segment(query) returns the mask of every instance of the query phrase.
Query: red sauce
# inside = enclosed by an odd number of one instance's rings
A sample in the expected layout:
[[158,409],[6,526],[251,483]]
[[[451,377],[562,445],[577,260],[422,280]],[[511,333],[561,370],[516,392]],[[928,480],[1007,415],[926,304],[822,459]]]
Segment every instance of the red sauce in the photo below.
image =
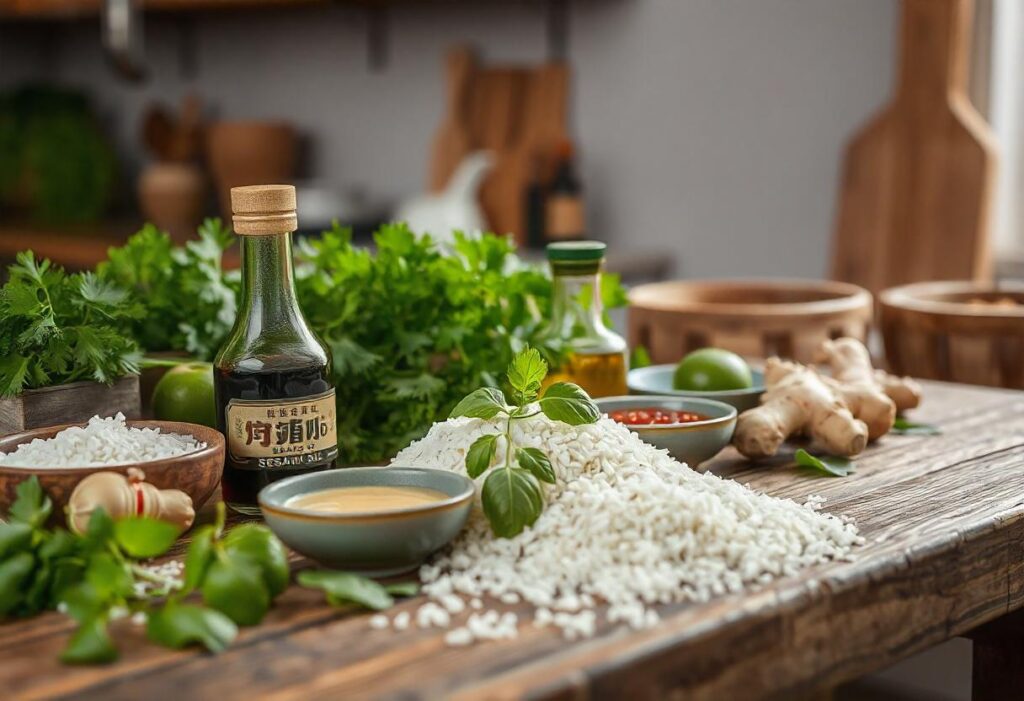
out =
[[706,416],[694,412],[680,411],[650,407],[609,412],[609,416],[614,420],[627,425],[660,425],[678,423],[687,423],[708,420]]

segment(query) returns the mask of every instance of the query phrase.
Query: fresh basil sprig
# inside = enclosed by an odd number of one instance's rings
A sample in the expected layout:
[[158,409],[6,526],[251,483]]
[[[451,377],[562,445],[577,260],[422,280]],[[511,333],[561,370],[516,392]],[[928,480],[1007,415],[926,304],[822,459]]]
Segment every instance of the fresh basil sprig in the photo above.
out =
[[469,448],[466,458],[467,473],[474,479],[488,471],[494,463],[500,439],[504,444],[504,462],[487,474],[481,493],[483,509],[494,533],[500,537],[513,537],[536,521],[545,506],[540,482],[555,484],[555,472],[548,456],[538,448],[516,446],[511,433],[513,422],[524,420],[542,413],[550,419],[575,426],[597,422],[600,411],[583,389],[573,383],[563,382],[552,383],[541,396],[541,387],[549,368],[536,349],[526,348],[513,359],[507,371],[508,396],[496,388],[487,387],[478,389],[466,396],[451,412],[450,417],[470,417],[490,420],[501,415],[506,420],[503,433],[482,435]]

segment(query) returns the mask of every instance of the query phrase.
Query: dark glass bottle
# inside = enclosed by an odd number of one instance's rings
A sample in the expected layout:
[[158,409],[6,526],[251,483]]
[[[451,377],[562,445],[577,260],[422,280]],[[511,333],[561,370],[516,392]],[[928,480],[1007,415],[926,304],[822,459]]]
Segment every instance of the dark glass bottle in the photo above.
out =
[[556,167],[554,177],[548,190],[545,206],[545,237],[550,241],[582,240],[586,238],[586,226],[582,186],[576,172],[574,161],[574,150],[571,142],[567,140],[559,144],[556,154]]
[[241,239],[243,289],[239,312],[232,330],[215,360],[215,389],[219,429],[226,435],[227,451],[222,483],[223,500],[233,509],[243,514],[258,514],[257,495],[260,489],[277,479],[332,467],[337,457],[335,391],[331,381],[331,357],[327,348],[308,326],[296,299],[292,267],[291,234],[297,227],[295,191],[291,186],[270,185],[232,188],[234,229]]

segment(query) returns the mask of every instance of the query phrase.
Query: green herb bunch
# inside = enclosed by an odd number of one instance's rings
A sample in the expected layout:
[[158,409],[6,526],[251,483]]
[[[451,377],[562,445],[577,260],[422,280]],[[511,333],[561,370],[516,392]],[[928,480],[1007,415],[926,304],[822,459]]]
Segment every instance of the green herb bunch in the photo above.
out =
[[[34,615],[44,610],[62,609],[79,623],[62,654],[61,661],[71,664],[106,663],[119,655],[108,628],[111,621],[131,613],[145,613],[147,638],[154,643],[176,649],[198,644],[216,653],[228,647],[240,627],[261,622],[276,597],[289,585],[290,571],[286,549],[266,526],[248,522],[226,532],[224,503],[219,504],[216,522],[196,530],[184,557],[184,579],[168,578],[139,562],[166,554],[182,532],[176,525],[147,517],[127,517],[114,521],[102,508],[93,512],[84,534],[45,526],[53,507],[34,476],[20,483],[6,522],[0,521],[0,620]],[[323,590],[330,605],[385,609],[394,603],[393,596],[412,596],[418,589],[414,583],[379,584],[355,574],[324,570],[299,573],[300,585]]]
[[403,223],[384,226],[375,234],[376,252],[351,245],[349,231],[336,227],[318,240],[305,241],[300,245],[297,290],[300,304],[312,327],[332,350],[339,414],[338,432],[342,461],[349,463],[383,462],[413,440],[422,437],[433,422],[446,415],[460,398],[481,385],[497,385],[499,373],[527,342],[536,343],[550,300],[550,281],[541,271],[520,265],[508,240],[493,236],[456,238],[453,255],[442,254],[428,237],[417,237]]
[[199,359],[212,360],[234,322],[237,307],[238,285],[224,271],[222,265],[223,254],[234,242],[235,237],[219,218],[205,220],[198,230],[198,238],[180,247],[173,246],[169,236],[151,224],[147,224],[121,247],[108,249],[108,259],[97,267],[99,277],[129,289],[146,311],[131,324],[134,337],[147,352],[170,351],[186,351]]
[[451,412],[451,417],[465,416],[490,420],[500,416],[505,420],[503,433],[482,435],[472,444],[466,455],[466,469],[470,477],[475,479],[491,468],[496,456],[499,440],[504,443],[504,458],[501,465],[494,466],[483,483],[481,495],[483,509],[495,534],[501,537],[513,537],[535,522],[543,510],[543,493],[540,482],[555,484],[555,472],[548,456],[538,448],[516,446],[512,433],[513,424],[543,413],[547,418],[574,426],[593,423],[601,416],[599,410],[583,389],[573,383],[559,382],[551,384],[541,396],[540,390],[549,368],[536,349],[527,348],[513,359],[507,371],[508,394],[492,387],[480,388],[466,396]]
[[0,290],[0,397],[14,396],[23,390],[86,380],[110,383],[125,375],[137,373],[142,353],[129,332],[129,326],[143,313],[140,305],[133,301],[126,290],[91,273],[69,275],[46,260],[37,261],[30,250],[18,254],[16,264],[9,268],[9,279]]

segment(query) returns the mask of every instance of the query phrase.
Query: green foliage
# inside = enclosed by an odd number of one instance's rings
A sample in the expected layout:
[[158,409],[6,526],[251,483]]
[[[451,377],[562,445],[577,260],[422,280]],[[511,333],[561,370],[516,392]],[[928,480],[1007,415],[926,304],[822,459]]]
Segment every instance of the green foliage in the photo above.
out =
[[894,421],[891,433],[901,435],[922,435],[933,436],[942,434],[941,428],[935,425],[926,423],[913,422],[901,416],[897,416]]
[[127,291],[90,273],[68,275],[60,268],[52,266],[48,260],[37,262],[30,250],[18,254],[16,264],[9,268],[9,280],[0,290],[0,397],[12,396],[24,390],[86,380],[93,380],[109,384],[127,374],[137,373],[141,354],[129,331],[129,326],[142,315],[142,307],[130,299]]
[[45,222],[77,222],[94,220],[104,213],[110,201],[117,178],[117,164],[112,148],[100,131],[88,102],[80,93],[52,87],[28,86],[0,95],[0,178],[0,200],[8,204],[28,204],[33,219]]
[[488,388],[473,399],[483,414],[497,412],[499,374],[527,344],[538,347],[551,358],[558,358],[561,348],[541,341],[541,329],[550,310],[551,283],[544,271],[521,264],[509,239],[488,235],[477,238],[457,235],[453,255],[442,254],[428,237],[417,237],[400,223],[384,226],[375,236],[377,253],[352,246],[348,231],[336,227],[317,241],[304,242],[299,250],[298,295],[304,314],[333,352],[339,411],[338,435],[343,463],[383,461],[425,433],[431,423],[448,414],[474,387]]
[[199,238],[175,248],[168,235],[148,223],[121,247],[108,249],[108,259],[98,266],[97,272],[101,279],[111,281],[129,290],[144,308],[144,313],[134,320],[131,330],[139,344],[148,352],[173,350],[186,351],[202,360],[212,360],[233,324],[237,306],[238,285],[222,270],[223,253],[234,243],[234,237],[220,219],[206,219],[198,230]]
[[[395,603],[387,588],[371,579],[347,572],[324,570],[306,570],[297,574],[297,581],[301,586],[323,590],[329,603],[334,606],[340,606],[353,604],[374,610],[381,610],[389,608]],[[409,591],[406,587],[395,592]]]
[[[505,431],[500,434],[486,434],[475,440],[466,454],[467,475],[475,479],[489,470],[496,457],[498,439],[503,440],[505,449],[504,464],[490,471],[484,481],[481,492],[482,507],[494,533],[500,537],[513,537],[535,522],[544,509],[542,482],[555,483],[556,475],[549,458],[539,449],[531,447],[516,447],[512,435],[512,423],[544,413],[551,420],[574,425],[593,423],[600,417],[600,412],[585,391],[573,383],[554,383],[540,396],[540,390],[549,368],[535,348],[526,348],[512,359],[507,371],[507,382],[513,399],[511,408],[506,407],[506,396],[495,389],[475,390],[457,404],[451,415],[488,419],[501,415],[505,418]],[[512,466],[513,455],[518,466]]]

